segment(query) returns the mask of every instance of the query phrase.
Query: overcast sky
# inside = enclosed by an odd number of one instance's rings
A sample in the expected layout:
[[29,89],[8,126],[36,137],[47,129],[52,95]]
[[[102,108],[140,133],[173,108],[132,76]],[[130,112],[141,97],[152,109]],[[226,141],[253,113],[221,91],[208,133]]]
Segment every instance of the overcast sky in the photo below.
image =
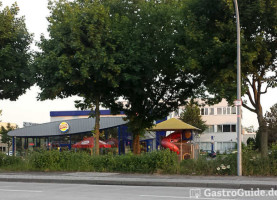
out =
[[[37,95],[39,91],[39,87],[33,86],[23,95],[16,101],[0,100],[0,110],[3,110],[2,115],[0,118],[3,122],[8,122],[15,123],[22,127],[23,122],[27,122],[42,123],[50,121],[50,111],[73,110],[77,110],[74,106],[74,100],[81,99],[77,97],[73,97],[65,99],[59,99],[51,101],[49,100],[41,102],[36,100]],[[49,16],[49,12],[47,8],[47,0],[17,0],[18,5],[20,9],[20,15],[25,17],[26,21],[26,25],[30,33],[34,33],[34,40],[37,41],[39,40],[41,34],[47,35],[47,29],[48,23],[45,17]],[[273,104],[277,103],[277,90],[270,89],[262,99],[264,111],[268,110]],[[256,115],[244,109],[243,112],[243,126],[247,127],[253,125],[257,127]],[[9,6],[15,2],[14,0],[2,0],[3,5],[1,9],[6,6]],[[35,45],[32,45],[32,48],[35,48]]]

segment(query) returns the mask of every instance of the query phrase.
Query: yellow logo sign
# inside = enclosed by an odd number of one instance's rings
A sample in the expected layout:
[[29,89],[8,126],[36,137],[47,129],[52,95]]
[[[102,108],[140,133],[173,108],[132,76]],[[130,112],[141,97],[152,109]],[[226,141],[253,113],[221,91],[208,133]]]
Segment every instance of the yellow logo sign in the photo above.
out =
[[69,127],[68,123],[64,122],[62,122],[61,124],[60,122],[59,129],[62,133],[66,133],[69,129]]

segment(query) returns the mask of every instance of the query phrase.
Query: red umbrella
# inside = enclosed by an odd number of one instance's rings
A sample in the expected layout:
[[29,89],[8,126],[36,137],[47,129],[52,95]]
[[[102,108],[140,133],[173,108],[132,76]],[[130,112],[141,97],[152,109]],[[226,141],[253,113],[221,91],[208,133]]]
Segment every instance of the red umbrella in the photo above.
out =
[[[88,137],[90,138],[87,138],[71,146],[74,148],[93,148],[94,146],[94,138],[92,137]],[[111,148],[111,145],[104,142],[100,140],[99,141],[99,147],[102,148]]]

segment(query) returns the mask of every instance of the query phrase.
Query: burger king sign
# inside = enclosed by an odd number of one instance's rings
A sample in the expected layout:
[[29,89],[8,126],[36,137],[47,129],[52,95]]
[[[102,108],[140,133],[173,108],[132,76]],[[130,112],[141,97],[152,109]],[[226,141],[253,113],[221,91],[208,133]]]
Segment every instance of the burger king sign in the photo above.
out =
[[69,128],[69,124],[65,122],[61,122],[59,126],[59,130],[63,133],[64,133],[68,132]]

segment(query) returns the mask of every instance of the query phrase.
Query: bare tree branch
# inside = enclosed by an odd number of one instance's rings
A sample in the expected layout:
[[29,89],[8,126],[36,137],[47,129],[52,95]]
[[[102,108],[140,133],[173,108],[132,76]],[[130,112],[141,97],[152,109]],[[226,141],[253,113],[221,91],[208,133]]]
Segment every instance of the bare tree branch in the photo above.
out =
[[246,93],[249,99],[251,104],[252,104],[253,107],[256,107],[256,103],[255,103],[251,94],[249,88],[247,88],[247,92]]
[[266,91],[260,92],[260,94],[264,94],[268,92],[267,91],[269,87],[269,85],[267,85],[265,90]]
[[252,112],[256,113],[256,109],[251,108],[245,104],[243,103],[242,102],[242,106],[251,111]]

